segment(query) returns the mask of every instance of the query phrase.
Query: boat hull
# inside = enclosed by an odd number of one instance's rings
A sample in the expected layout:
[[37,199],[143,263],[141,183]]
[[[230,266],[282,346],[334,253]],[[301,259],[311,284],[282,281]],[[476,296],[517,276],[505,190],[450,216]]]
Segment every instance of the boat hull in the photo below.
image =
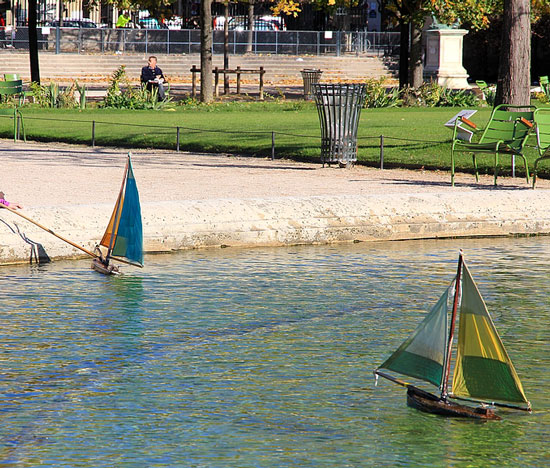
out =
[[120,272],[117,266],[111,265],[106,265],[98,259],[94,258],[92,262],[91,268],[98,272],[103,274],[106,275],[116,275],[120,274]]
[[478,407],[472,407],[445,400],[430,393],[409,385],[407,391],[407,405],[424,412],[451,417],[462,417],[486,420],[498,420],[502,419],[490,408]]

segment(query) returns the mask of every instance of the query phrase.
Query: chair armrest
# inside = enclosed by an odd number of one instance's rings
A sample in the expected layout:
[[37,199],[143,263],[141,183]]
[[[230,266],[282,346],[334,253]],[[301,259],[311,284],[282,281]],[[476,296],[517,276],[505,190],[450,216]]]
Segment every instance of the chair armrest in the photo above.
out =
[[468,119],[464,117],[460,117],[460,121],[465,124],[472,128],[472,129],[477,130],[477,126],[475,123]]
[[534,126],[534,124],[530,121],[523,117],[521,117],[518,121],[529,128],[533,128]]

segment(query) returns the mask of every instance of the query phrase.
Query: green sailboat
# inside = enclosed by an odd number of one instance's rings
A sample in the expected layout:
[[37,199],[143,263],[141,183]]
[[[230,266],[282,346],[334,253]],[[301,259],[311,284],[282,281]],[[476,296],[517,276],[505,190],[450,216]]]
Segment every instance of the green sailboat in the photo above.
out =
[[[458,416],[482,419],[500,419],[492,407],[499,406],[531,411],[531,406],[525,395],[522,385],[500,338],[482,298],[461,253],[459,257],[457,275],[436,304],[413,333],[387,360],[374,371],[374,375],[386,378],[407,388],[407,402],[409,406],[428,412],[448,416]],[[403,375],[427,382],[439,388],[439,395],[421,389],[396,377],[386,371]],[[456,319],[460,314],[457,348],[452,383],[449,389]],[[448,320],[448,301],[454,290],[450,324]],[[469,402],[463,404],[457,401]]]
[[132,167],[131,157],[129,153],[126,165],[123,181],[110,221],[99,245],[107,248],[105,256],[97,246],[97,250],[99,253],[98,258],[93,259],[92,268],[104,274],[115,274],[119,272],[118,267],[112,264],[111,259],[143,268],[143,237],[141,211],[138,190]]

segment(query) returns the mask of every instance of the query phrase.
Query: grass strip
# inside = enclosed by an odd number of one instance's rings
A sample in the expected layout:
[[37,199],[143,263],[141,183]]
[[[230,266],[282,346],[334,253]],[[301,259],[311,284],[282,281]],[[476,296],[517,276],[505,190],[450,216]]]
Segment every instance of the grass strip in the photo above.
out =
[[[55,141],[90,145],[92,138],[92,121],[95,121],[95,145],[142,148],[176,149],[176,127],[180,127],[180,149],[185,151],[227,153],[267,157],[271,156],[272,131],[274,132],[276,156],[298,160],[320,161],[320,131],[318,114],[314,102],[287,102],[220,103],[210,106],[180,106],[166,111],[143,111],[93,108],[85,110],[22,108],[27,138],[40,141]],[[460,108],[411,108],[366,109],[362,111],[358,135],[358,162],[378,167],[380,159],[380,135],[384,135],[384,167],[418,168],[449,170],[452,131],[442,125],[458,112]],[[457,155],[457,171],[474,172],[471,155],[462,153]],[[478,164],[481,172],[493,173],[493,155],[479,155]],[[479,108],[473,119],[482,129],[490,116],[490,108]],[[12,138],[12,120],[3,117],[0,121],[0,137]],[[501,174],[511,174],[509,158],[501,157]],[[526,153],[531,167],[538,154],[532,147]],[[550,168],[542,166],[542,175],[550,176]],[[523,170],[518,161],[516,174],[521,175]]]

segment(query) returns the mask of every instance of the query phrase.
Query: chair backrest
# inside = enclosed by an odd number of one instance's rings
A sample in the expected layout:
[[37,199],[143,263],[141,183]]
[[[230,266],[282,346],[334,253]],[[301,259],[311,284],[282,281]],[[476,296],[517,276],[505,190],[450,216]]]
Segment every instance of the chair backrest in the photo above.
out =
[[523,147],[531,129],[531,127],[521,122],[522,118],[532,123],[534,120],[534,113],[536,108],[533,106],[512,106],[504,104],[496,107],[492,113],[489,121],[480,140],[480,143],[486,143],[500,141],[506,141],[512,147],[516,149]]
[[23,89],[22,80],[14,80],[10,81],[0,81],[0,95],[11,95],[18,94],[22,93]]
[[17,73],[5,73],[4,75],[4,79],[5,81],[9,81],[20,80],[21,79],[19,74]]
[[539,82],[542,90],[548,97],[550,90],[550,84],[549,77],[547,76],[541,76],[540,78],[539,76]]
[[488,86],[486,82],[482,80],[476,80],[476,84],[482,91],[489,87]]
[[550,147],[550,108],[540,108],[535,111],[534,117],[536,126],[537,143],[539,150],[543,152]]

